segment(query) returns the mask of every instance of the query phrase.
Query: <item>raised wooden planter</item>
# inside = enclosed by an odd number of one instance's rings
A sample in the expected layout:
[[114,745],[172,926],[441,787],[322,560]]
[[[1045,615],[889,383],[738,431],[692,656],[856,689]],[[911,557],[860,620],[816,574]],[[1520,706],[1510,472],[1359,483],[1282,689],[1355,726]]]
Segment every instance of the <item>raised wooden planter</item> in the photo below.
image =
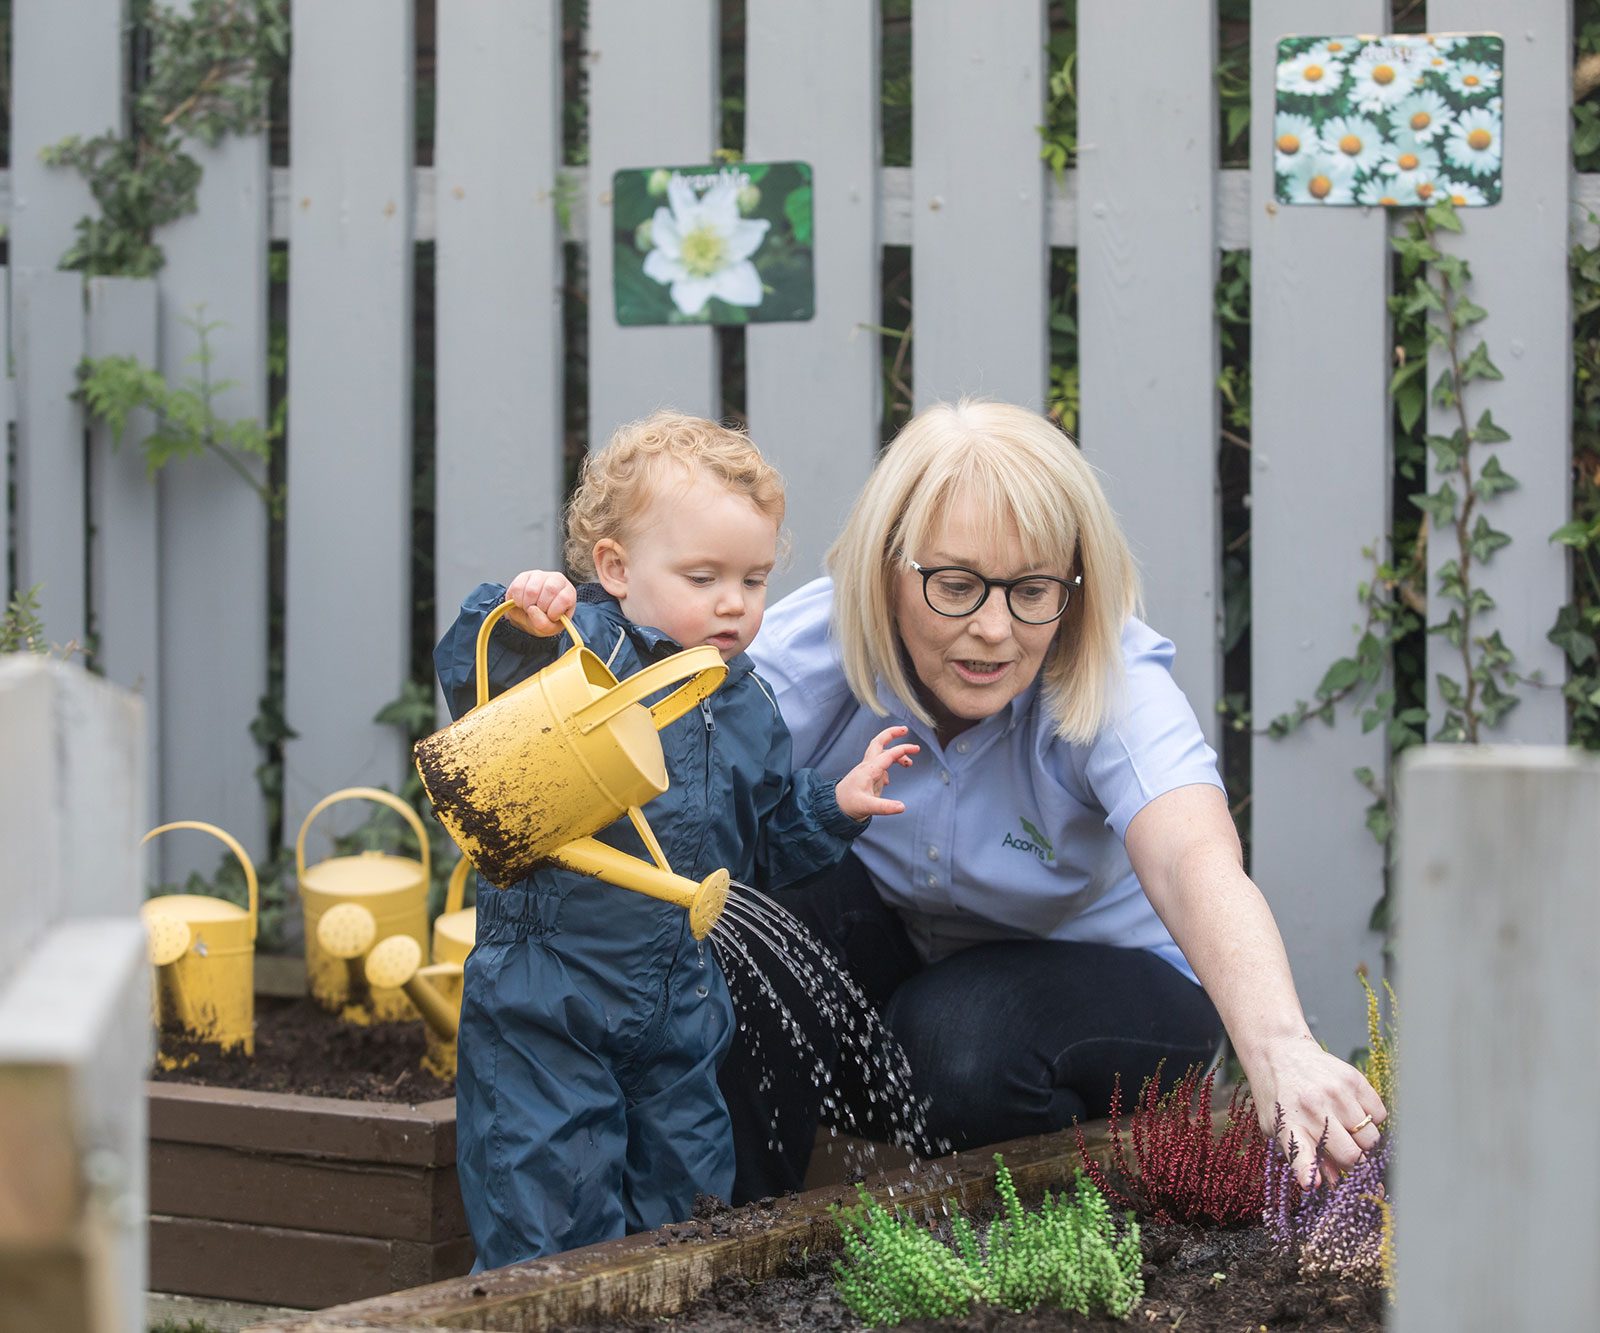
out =
[[[856,1199],[853,1188],[829,1185],[781,1202],[771,1208],[770,1224],[757,1233],[720,1239],[700,1239],[708,1224],[679,1224],[554,1256],[255,1327],[246,1333],[335,1333],[379,1329],[389,1333],[460,1328],[536,1333],[603,1318],[647,1318],[677,1313],[721,1277],[736,1273],[753,1282],[767,1279],[804,1253],[827,1253],[838,1247],[838,1229],[829,1207]],[[1001,1152],[1020,1190],[1061,1184],[1080,1161],[1073,1133],[1065,1132],[1018,1140],[970,1154],[957,1154],[917,1168],[917,1203],[936,1209],[944,1202],[970,1208],[993,1195],[994,1153]],[[912,1179],[910,1169],[894,1172],[871,1192],[904,1202]],[[1092,1152],[1103,1157],[1106,1141],[1103,1122],[1086,1130]]]
[[455,1162],[455,1102],[443,1100],[410,1106],[162,1083],[149,1083],[150,1288],[155,1291],[311,1309],[356,1301],[462,1274],[471,1267],[473,1252],[458,1189]]

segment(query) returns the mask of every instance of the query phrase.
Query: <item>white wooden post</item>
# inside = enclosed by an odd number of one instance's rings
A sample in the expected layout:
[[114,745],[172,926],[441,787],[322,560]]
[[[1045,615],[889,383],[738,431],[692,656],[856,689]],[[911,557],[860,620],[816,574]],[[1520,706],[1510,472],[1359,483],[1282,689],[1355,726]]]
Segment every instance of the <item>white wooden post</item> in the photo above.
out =
[[877,6],[854,0],[830,0],[798,7],[788,0],[753,0],[748,9],[746,158],[753,161],[804,160],[812,164],[816,315],[808,322],[750,325],[747,337],[747,399],[752,437],[786,478],[793,560],[772,580],[774,598],[820,574],[826,549],[877,456],[881,381],[879,336],[870,329],[881,321],[881,254],[878,221],[879,83]]
[[[1516,671],[1558,686],[1566,679],[1565,655],[1546,637],[1567,597],[1568,550],[1547,540],[1569,515],[1572,370],[1568,254],[1571,193],[1572,4],[1564,0],[1429,0],[1429,24],[1437,32],[1500,31],[1504,39],[1503,196],[1495,206],[1461,210],[1462,235],[1442,238],[1440,247],[1469,261],[1473,273],[1467,296],[1489,314],[1464,332],[1463,353],[1482,339],[1505,379],[1470,383],[1463,400],[1472,426],[1486,409],[1511,442],[1472,449],[1474,473],[1492,452],[1520,485],[1479,508],[1478,513],[1513,539],[1487,562],[1473,564],[1474,583],[1495,597],[1496,609],[1473,618],[1474,639],[1498,629],[1516,658]],[[1556,744],[1566,740],[1566,703],[1559,689],[1516,687],[1520,701],[1488,738]],[[1461,655],[1440,636],[1430,636],[1427,649],[1430,708],[1436,720],[1444,717],[1436,681],[1441,672],[1465,685]],[[1452,605],[1434,596],[1440,566],[1461,556],[1453,529],[1429,541],[1430,622],[1445,620]],[[1456,410],[1429,406],[1428,431],[1447,436],[1460,426]],[[1428,359],[1430,385],[1449,363],[1437,347]],[[1430,465],[1429,487],[1436,490],[1441,479]]]
[[1187,0],[1143,4],[1136,23],[1122,7],[1084,4],[1078,12],[1079,152],[1078,169],[1081,441],[1087,456],[1106,474],[1107,492],[1123,521],[1144,579],[1148,620],[1178,647],[1173,672],[1213,745],[1217,735],[1216,702],[1221,692],[1221,523],[1217,497],[1218,341],[1213,311],[1218,255],[1215,209],[1217,121],[1214,75],[1216,34],[1215,5]]
[[[163,762],[151,781],[162,817],[212,821],[232,833],[259,862],[267,852],[267,807],[254,773],[262,755],[250,733],[268,677],[268,511],[259,494],[219,457],[181,459],[159,477],[162,678],[151,724]],[[207,374],[213,383],[232,382],[215,403],[222,418],[267,421],[268,255],[269,166],[267,134],[231,135],[215,146],[185,143],[203,169],[196,212],[167,225],[156,236],[167,257],[159,281],[159,365],[170,384],[198,377],[196,320],[219,325],[207,336],[212,358]],[[163,838],[153,848],[168,881],[181,881],[192,870],[214,875],[219,858],[207,839]],[[264,483],[266,463],[243,459],[246,470]],[[192,9],[193,0],[166,0],[177,11]],[[336,363],[328,361],[322,373],[332,376]]]
[[561,147],[560,6],[547,0],[510,9],[469,0],[443,0],[438,9],[437,198],[435,597],[439,631],[452,624],[463,595],[485,578],[507,582],[523,568],[560,568],[563,467],[561,244],[555,199]]
[[[139,694],[146,704],[147,802],[143,817],[148,828],[160,822],[160,750],[158,721],[162,682],[160,552],[164,533],[158,517],[158,493],[138,444],[155,428],[150,412],[140,411],[130,415],[119,447],[104,421],[91,426],[89,455],[91,540],[89,558],[90,603],[95,609],[98,660],[106,678]],[[152,280],[96,276],[87,282],[86,349],[89,357],[132,356],[145,365],[155,364],[157,341],[157,286]]]
[[1595,969],[1594,942],[1600,932],[1600,761],[1561,748],[1431,747],[1406,755],[1401,770],[1399,989],[1403,1024],[1397,1095],[1404,1134],[1396,1164],[1397,1333],[1516,1333],[1593,1327],[1600,1304],[1600,1158],[1586,1146],[1585,1122],[1600,1098],[1600,970]]
[[1048,256],[1045,241],[1046,175],[1037,128],[1043,116],[1045,13],[1043,0],[993,0],[985,5],[959,0],[913,0],[913,138],[912,263],[914,304],[913,389],[917,406],[974,394],[1038,409],[1042,406],[1048,368]]
[[708,161],[715,145],[718,82],[717,5],[710,0],[652,0],[646,4],[591,4],[588,9],[587,52],[589,89],[588,312],[589,448],[601,448],[617,426],[664,406],[707,417],[718,412],[718,374],[712,329],[682,327],[627,327],[617,324],[613,288],[613,177],[617,169],[694,164]]
[[[291,223],[285,682],[287,721],[299,735],[285,744],[285,819],[290,837],[316,800],[344,785],[397,785],[407,765],[400,736],[373,716],[399,694],[409,673],[412,423],[413,142],[414,30],[411,0],[352,0],[295,6],[291,94],[292,219]],[[347,806],[332,822],[353,822],[360,807]]]
[[152,1051],[144,932],[135,913],[142,895],[138,839],[145,811],[143,711],[137,698],[68,664],[19,655],[0,659],[0,735],[6,738],[7,763],[0,765],[0,842],[7,850],[7,889],[0,897],[0,1329],[49,1329],[53,1333],[134,1333],[144,1327],[146,1152],[142,1081]]
[[[1307,31],[1305,7],[1294,0],[1257,0],[1252,6],[1252,110],[1250,220],[1252,319],[1251,561],[1253,709],[1257,726],[1309,699],[1334,660],[1354,654],[1362,613],[1357,587],[1372,576],[1371,559],[1362,553],[1389,531],[1390,407],[1387,391],[1389,254],[1383,210],[1280,206],[1274,202],[1273,128],[1278,37]],[[1387,745],[1382,728],[1365,733],[1346,706],[1333,729],[1316,722],[1281,740],[1262,735],[1253,739],[1252,873],[1273,907],[1313,1032],[1341,1057],[1365,1041],[1363,996],[1354,972],[1364,962],[1375,976],[1383,971],[1382,939],[1367,926],[1383,887],[1383,849],[1362,827],[1371,797],[1352,775],[1360,767],[1386,777]],[[1387,0],[1329,0],[1317,10],[1315,30],[1330,36],[1387,30]]]

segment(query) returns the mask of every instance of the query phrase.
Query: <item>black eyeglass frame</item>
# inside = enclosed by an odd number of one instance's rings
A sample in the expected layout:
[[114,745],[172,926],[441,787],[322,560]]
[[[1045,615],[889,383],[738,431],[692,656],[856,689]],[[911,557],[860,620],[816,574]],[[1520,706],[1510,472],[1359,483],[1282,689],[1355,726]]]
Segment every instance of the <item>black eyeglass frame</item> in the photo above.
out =
[[[1033,625],[1052,624],[1063,616],[1071,602],[1072,591],[1082,585],[1083,577],[1081,573],[1069,580],[1045,575],[1028,575],[1008,580],[987,577],[965,566],[954,565],[925,568],[907,556],[907,563],[921,578],[925,603],[937,614],[947,618],[964,618],[974,615],[986,604],[993,589],[1003,589],[1008,612],[1018,623]],[[946,611],[933,604],[929,589],[929,579],[936,574],[958,572],[970,576],[982,585],[982,594],[969,609],[958,612]],[[1055,614],[1044,620],[1031,620],[1018,613],[1011,599],[1012,590],[1018,585],[1041,581],[1060,585],[1063,591],[1061,605]]]

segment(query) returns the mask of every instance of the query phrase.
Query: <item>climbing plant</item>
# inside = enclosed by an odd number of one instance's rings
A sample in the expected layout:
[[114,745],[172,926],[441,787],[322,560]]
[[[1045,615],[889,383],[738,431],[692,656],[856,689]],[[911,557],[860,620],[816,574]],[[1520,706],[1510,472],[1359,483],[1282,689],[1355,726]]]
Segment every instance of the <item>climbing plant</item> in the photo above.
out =
[[215,145],[228,135],[251,132],[264,126],[271,83],[287,65],[290,29],[287,0],[196,0],[186,13],[143,0],[133,0],[128,25],[137,68],[127,111],[127,134],[110,130],[90,138],[70,136],[41,151],[45,163],[79,171],[101,211],[78,220],[74,242],[61,258],[60,268],[94,274],[149,276],[163,267],[164,255],[155,237],[158,228],[195,211],[202,168],[191,149],[195,143]]

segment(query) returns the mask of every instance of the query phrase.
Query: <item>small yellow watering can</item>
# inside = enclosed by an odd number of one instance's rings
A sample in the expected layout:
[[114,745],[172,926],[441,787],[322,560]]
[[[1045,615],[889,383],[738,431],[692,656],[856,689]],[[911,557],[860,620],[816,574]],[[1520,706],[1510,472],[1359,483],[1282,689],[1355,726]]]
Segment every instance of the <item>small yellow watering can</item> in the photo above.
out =
[[[368,990],[364,977],[363,960],[374,941],[401,933],[414,938],[420,948],[426,946],[428,928],[426,906],[430,872],[430,851],[426,831],[413,809],[393,794],[376,788],[356,787],[337,791],[319,801],[304,818],[296,843],[296,862],[304,915],[307,974],[311,994],[325,1010],[385,1022],[410,1018],[410,1005],[402,991],[390,989]],[[305,860],[305,839],[312,822],[331,805],[349,799],[362,799],[384,804],[402,815],[418,839],[421,861],[376,851],[333,857],[308,867]]]
[[464,855],[457,862],[449,882],[445,907],[433,924],[433,964],[423,967],[421,951],[409,935],[395,935],[371,947],[365,958],[363,981],[376,991],[398,987],[408,997],[425,1023],[427,1047],[422,1066],[441,1079],[454,1080],[457,1067],[456,1041],[463,987],[464,963],[475,941],[475,908],[461,907],[466,880],[473,867]]
[[[438,817],[469,859],[493,885],[507,888],[545,861],[687,908],[694,937],[703,939],[718,919],[727,898],[729,877],[724,868],[698,883],[673,873],[639,807],[668,788],[668,777],[658,732],[696,706],[721,684],[727,669],[716,649],[707,645],[681,651],[619,682],[599,657],[586,648],[570,618],[561,618],[574,646],[552,664],[489,701],[486,651],[492,627],[513,605],[504,602],[485,617],[476,644],[477,705],[450,726],[416,744],[416,765]],[[626,813],[652,858],[648,863],[592,837]],[[686,682],[652,707],[643,706],[643,699],[677,682]]]
[[173,830],[196,830],[210,834],[224,843],[244,867],[248,893],[248,910],[211,896],[184,894],[164,895],[144,902],[140,914],[147,930],[150,961],[156,970],[155,1016],[158,1027],[179,1026],[194,1038],[253,1055],[253,964],[258,912],[258,883],[254,865],[242,846],[227,832],[206,822],[176,820],[145,833],[140,845]]

